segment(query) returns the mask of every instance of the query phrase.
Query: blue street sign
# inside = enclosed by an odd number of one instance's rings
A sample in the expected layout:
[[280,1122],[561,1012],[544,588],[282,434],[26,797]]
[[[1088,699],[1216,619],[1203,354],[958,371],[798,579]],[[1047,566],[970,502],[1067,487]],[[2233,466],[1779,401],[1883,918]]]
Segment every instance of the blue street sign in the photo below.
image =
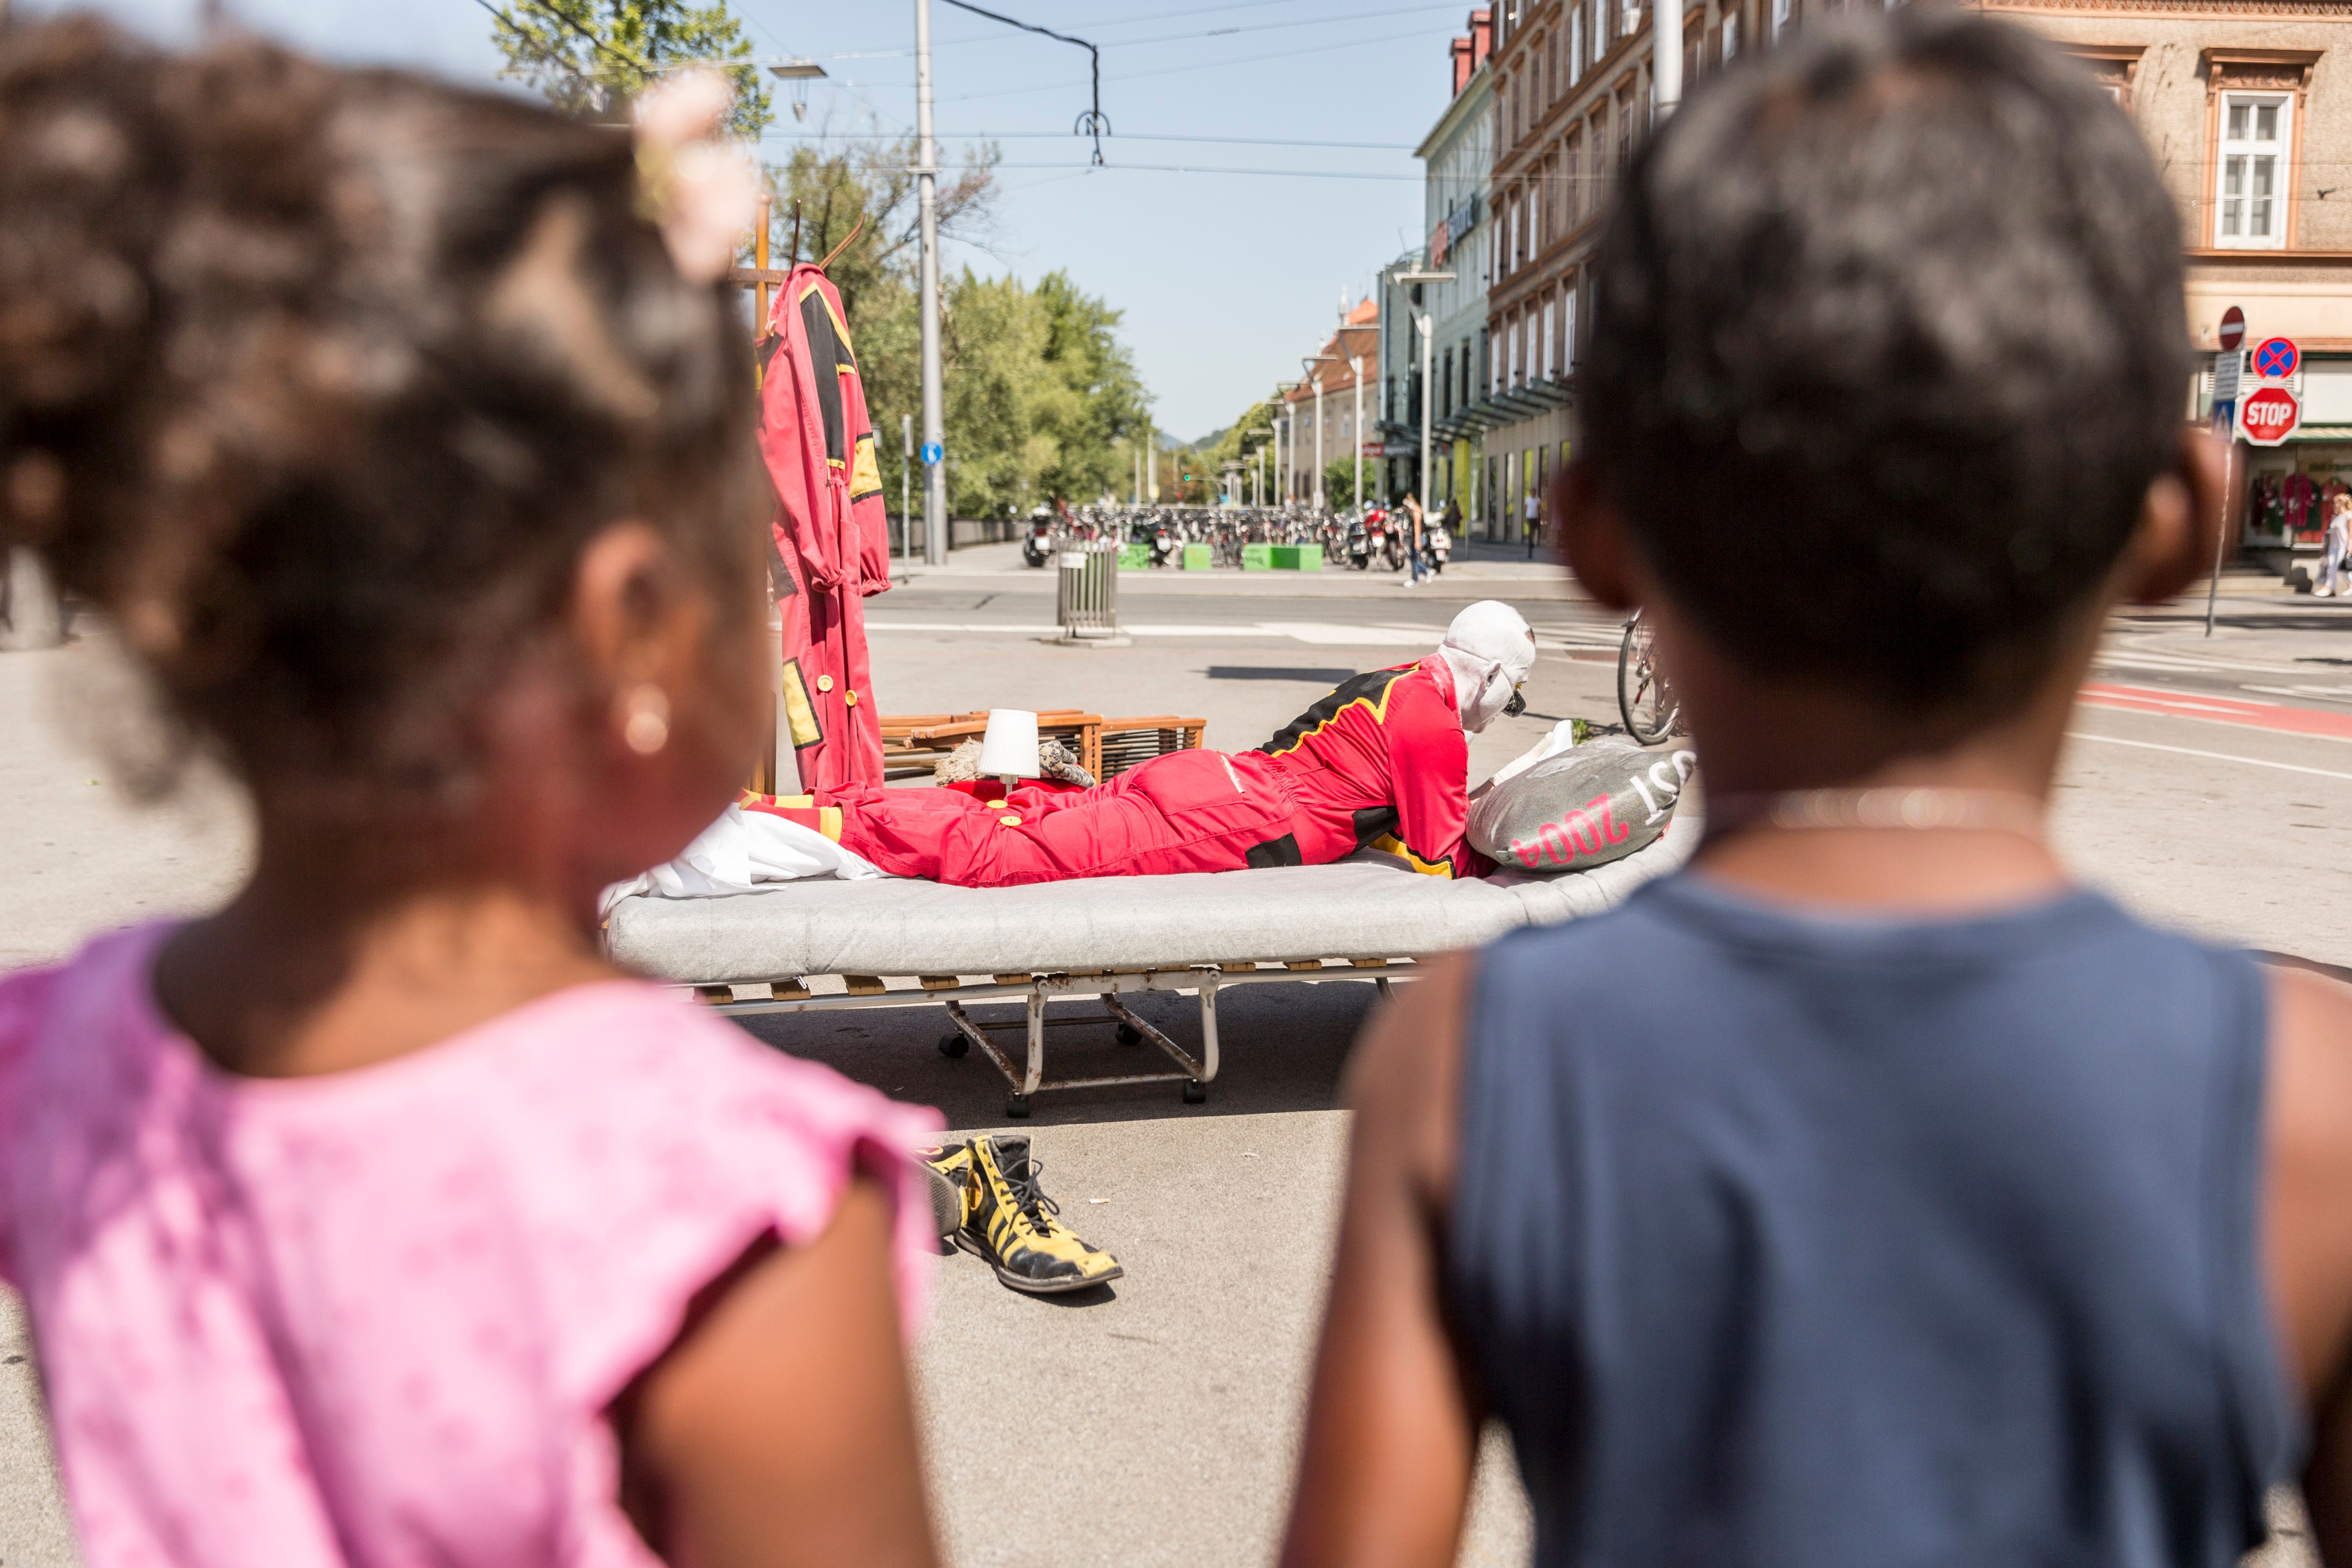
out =
[[920,448],[921,462],[927,467],[939,465],[943,457],[943,445],[938,442],[925,442]]
[[2253,357],[2253,368],[2257,376],[2266,380],[2284,380],[2292,376],[2300,363],[2299,347],[2290,340],[2274,336],[2257,346]]

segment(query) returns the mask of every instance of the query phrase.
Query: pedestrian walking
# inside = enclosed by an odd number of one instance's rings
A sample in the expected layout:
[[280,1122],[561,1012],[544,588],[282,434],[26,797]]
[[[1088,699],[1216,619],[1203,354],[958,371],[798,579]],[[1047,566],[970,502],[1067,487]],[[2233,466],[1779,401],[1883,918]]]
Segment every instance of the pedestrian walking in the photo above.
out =
[[2352,495],[2341,494],[2335,496],[2324,535],[2315,595],[2318,596],[2338,596],[2346,594],[2352,584]]
[[0,27],[0,545],[36,548],[67,592],[100,608],[168,702],[251,786],[259,841],[249,881],[219,912],[101,936],[65,963],[0,980],[0,1271],[26,1300],[64,1485],[89,1566],[929,1564],[934,1561],[903,1343],[936,1241],[926,1183],[907,1154],[939,1121],[777,1051],[601,956],[598,890],[675,857],[740,791],[771,710],[751,350],[736,300],[719,287],[757,187],[719,139],[730,94],[716,76],[686,75],[640,99],[638,135],[392,70],[338,70],[230,31],[191,56],[164,55],[86,17]]
[[1415,495],[1408,491],[1401,504],[1406,519],[1406,562],[1409,574],[1406,585],[1416,588],[1422,584],[1425,568],[1425,541],[1423,510]]
[[1543,525],[1541,500],[1532,487],[1523,501],[1528,557],[1531,561],[1540,540]]
[[2044,828],[2073,701],[2116,604],[2165,602],[2209,566],[2222,515],[2224,449],[2179,417],[2189,371],[2176,208],[2131,120],[2077,64],[2021,27],[1958,8],[1915,6],[1811,30],[1696,94],[1636,152],[1612,199],[1582,404],[1590,436],[1554,495],[1568,563],[1601,605],[1649,609],[1708,779],[1705,836],[1693,863],[1597,918],[1525,930],[1437,970],[1375,1021],[1351,1066],[1352,1153],[1285,1564],[1454,1563],[1483,1422],[1501,1421],[1532,1500],[1537,1564],[2073,1564],[2230,1568],[2262,1538],[2265,1491],[2300,1472],[2322,1561],[2352,1557],[2352,988],[2151,927],[2066,876]]

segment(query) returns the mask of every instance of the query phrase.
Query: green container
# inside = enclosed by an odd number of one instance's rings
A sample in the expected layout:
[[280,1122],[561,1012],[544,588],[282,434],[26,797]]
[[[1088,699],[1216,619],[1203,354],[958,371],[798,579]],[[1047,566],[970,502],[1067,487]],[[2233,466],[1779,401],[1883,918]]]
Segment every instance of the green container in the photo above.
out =
[[1319,571],[1323,562],[1323,549],[1319,545],[1271,545],[1272,564],[1276,569],[1303,571]]
[[1118,554],[1118,565],[1120,569],[1147,569],[1150,564],[1150,546],[1142,543],[1129,543],[1121,546]]
[[1207,570],[1213,568],[1213,547],[1203,543],[1188,543],[1183,546],[1182,569],[1189,571]]
[[1276,547],[1264,543],[1244,543],[1242,552],[1242,568],[1244,572],[1270,570],[1274,564],[1273,555]]

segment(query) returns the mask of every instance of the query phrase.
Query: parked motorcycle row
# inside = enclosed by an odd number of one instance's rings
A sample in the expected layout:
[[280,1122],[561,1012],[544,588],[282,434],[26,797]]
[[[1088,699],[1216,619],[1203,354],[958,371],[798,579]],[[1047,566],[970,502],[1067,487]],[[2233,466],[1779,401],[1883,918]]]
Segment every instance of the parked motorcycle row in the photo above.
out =
[[[1089,505],[1064,510],[1060,515],[1033,515],[1024,540],[1024,559],[1031,568],[1044,568],[1067,542],[1108,539],[1148,547],[1151,567],[1181,567],[1186,545],[1207,545],[1213,566],[1240,568],[1244,546],[1259,544],[1320,547],[1326,565],[1400,573],[1406,567],[1410,529],[1405,514],[1378,505],[1336,512],[1303,508]],[[1443,523],[1433,519],[1423,525],[1423,571],[1441,574],[1450,559],[1452,540]]]

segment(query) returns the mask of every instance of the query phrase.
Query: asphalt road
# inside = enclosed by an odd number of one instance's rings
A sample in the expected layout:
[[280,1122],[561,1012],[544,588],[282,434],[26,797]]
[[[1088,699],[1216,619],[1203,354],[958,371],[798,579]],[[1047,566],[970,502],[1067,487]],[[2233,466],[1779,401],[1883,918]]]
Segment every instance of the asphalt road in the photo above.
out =
[[[1226,1067],[1204,1106],[1184,1107],[1160,1088],[1041,1097],[1033,1124],[1047,1184],[1076,1227],[1120,1257],[1128,1277],[1097,1297],[1052,1305],[1012,1295],[969,1257],[943,1257],[917,1367],[941,1528],[955,1561],[969,1565],[1172,1564],[1213,1568],[1267,1562],[1285,1503],[1347,1133],[1338,1089],[1350,1040],[1374,999],[1368,984],[1339,982],[1244,987],[1222,1000]],[[2148,916],[2226,940],[2352,964],[2352,737],[2329,729],[2351,713],[2352,625],[2336,607],[2231,581],[2218,637],[2201,638],[2201,605],[2117,619],[2061,779],[2053,832],[2080,873]],[[1051,580],[976,560],[870,601],[876,688],[891,711],[1012,705],[1202,716],[1216,746],[1252,746],[1349,672],[1415,656],[1471,598],[1501,595],[1527,607],[1543,646],[1526,716],[1477,738],[1473,773],[1491,772],[1562,716],[1612,719],[1615,622],[1556,576],[1482,560],[1422,591],[1357,576],[1265,584],[1227,573],[1166,584],[1135,574],[1121,588],[1131,647],[1073,652],[1036,640],[1052,620]],[[126,711],[100,644],[0,658],[0,966],[38,962],[125,921],[206,907],[232,887],[250,851],[237,792],[198,766],[163,804],[142,807],[122,795],[96,743],[152,762],[163,750],[136,721],[96,732],[92,716]],[[1004,1085],[977,1056],[943,1059],[933,1009],[760,1020],[761,1037],[981,1130],[1000,1121]],[[13,1312],[0,1314],[0,1565],[66,1564],[75,1560],[47,1462],[29,1346]],[[1465,1562],[1526,1562],[1527,1515],[1500,1453],[1486,1466]],[[1130,1060],[1104,1030],[1064,1029],[1054,1037],[1055,1072]],[[1140,1008],[1181,1041],[1193,1035],[1188,998],[1152,996]],[[2305,1561],[2291,1540],[2269,1557],[2280,1568]]]

